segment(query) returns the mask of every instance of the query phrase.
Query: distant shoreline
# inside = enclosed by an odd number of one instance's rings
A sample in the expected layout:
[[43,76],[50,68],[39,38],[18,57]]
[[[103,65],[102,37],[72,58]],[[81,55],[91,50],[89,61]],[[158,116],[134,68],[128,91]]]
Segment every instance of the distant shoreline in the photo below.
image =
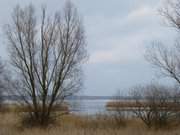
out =
[[[115,99],[122,100],[134,100],[134,98],[129,96],[122,96],[118,97],[112,96],[72,96],[65,99],[68,100],[117,100]],[[23,99],[22,98],[21,96],[14,95],[10,95],[12,96],[3,96],[2,98],[5,100],[11,100],[11,101]]]

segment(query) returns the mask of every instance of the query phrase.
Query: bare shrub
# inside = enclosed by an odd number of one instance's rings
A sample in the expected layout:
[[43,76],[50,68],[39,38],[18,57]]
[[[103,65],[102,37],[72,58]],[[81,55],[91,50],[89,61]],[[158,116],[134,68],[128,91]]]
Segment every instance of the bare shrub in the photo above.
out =
[[172,92],[175,91],[174,88],[167,87],[159,85],[153,84],[145,86],[140,86],[133,88],[132,93],[131,93],[135,101],[135,108],[133,112],[134,112],[136,116],[142,120],[149,128],[152,127],[159,128],[168,126],[173,120],[177,120],[179,113],[180,109],[179,104],[179,98],[177,102],[177,95],[179,95],[179,93],[177,92]]
[[125,127],[127,123],[126,123],[128,118],[127,115],[127,111],[123,106],[122,108],[122,103],[124,103],[122,94],[119,90],[115,96],[114,96],[113,100],[109,102],[106,104],[106,108],[108,111],[109,116],[110,116],[119,128],[124,127]]
[[114,104],[113,108],[111,112],[111,115],[115,122],[117,123],[118,127],[125,127],[126,125],[127,118],[126,115],[126,110],[123,110],[125,109],[121,107],[118,105],[122,103],[121,95],[120,94],[118,91],[119,94],[116,95],[113,101],[113,102],[115,105]]
[[119,108],[116,107],[116,108],[112,114],[111,115],[113,116],[111,116],[119,128],[124,127],[125,127],[127,123],[126,124],[127,120],[127,119],[124,111]]
[[[108,129],[106,128],[118,129],[126,126],[126,123],[125,125],[126,121],[125,120],[121,121],[117,121],[120,120],[119,117],[115,117],[115,115],[113,114],[105,114],[99,113],[97,114],[96,115],[92,117],[90,115],[89,120],[89,128],[100,129]],[[119,119],[116,119],[117,118]]]
[[6,67],[7,65],[3,63],[1,59],[0,64],[0,111],[4,111],[8,108],[5,106],[4,105],[4,101],[7,100],[8,91],[10,88],[11,83],[10,78],[11,73],[8,71]]

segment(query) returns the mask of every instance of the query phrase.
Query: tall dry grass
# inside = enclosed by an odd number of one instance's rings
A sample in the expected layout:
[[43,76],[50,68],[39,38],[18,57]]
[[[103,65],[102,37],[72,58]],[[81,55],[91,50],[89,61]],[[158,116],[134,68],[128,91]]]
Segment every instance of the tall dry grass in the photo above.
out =
[[126,127],[122,127],[120,128],[114,125],[112,119],[102,116],[95,117],[91,117],[71,115],[64,116],[59,119],[56,124],[57,125],[50,125],[47,129],[37,128],[25,128],[20,122],[21,118],[15,113],[2,113],[4,114],[0,114],[0,135],[180,135],[180,128],[167,129],[159,130],[151,130],[146,128],[141,121],[137,120],[127,120],[127,125]]

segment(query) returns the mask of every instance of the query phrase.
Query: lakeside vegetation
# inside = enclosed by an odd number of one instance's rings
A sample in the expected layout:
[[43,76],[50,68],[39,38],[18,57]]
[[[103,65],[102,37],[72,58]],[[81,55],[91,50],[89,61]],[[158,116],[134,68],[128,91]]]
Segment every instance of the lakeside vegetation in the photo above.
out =
[[172,126],[167,128],[156,130],[147,128],[141,121],[136,119],[132,119],[126,120],[126,125],[120,126],[111,118],[101,115],[96,115],[98,116],[91,118],[93,117],[70,115],[66,115],[57,120],[55,125],[51,125],[47,128],[46,129],[38,127],[30,128],[29,128],[25,126],[21,123],[21,118],[18,114],[10,112],[5,112],[7,113],[2,113],[1,112],[0,117],[4,121],[0,121],[0,134],[3,135],[37,135],[41,134],[46,135],[60,135],[58,134],[65,135],[133,135],[179,135],[180,133],[179,126]]
[[[13,11],[11,20],[5,29],[5,33],[7,37],[9,48],[10,59],[14,69],[12,74],[7,70],[6,65],[0,62],[0,82],[1,86],[0,93],[0,135],[40,135],[38,134],[48,135],[121,135],[180,135],[180,86],[180,42],[177,40],[172,49],[167,48],[159,42],[153,42],[153,46],[148,49],[145,57],[147,61],[160,70],[160,73],[169,78],[176,81],[176,85],[171,87],[163,84],[159,84],[155,82],[144,85],[139,85],[132,88],[130,96],[125,98],[127,100],[121,101],[122,95],[115,94],[113,101],[106,104],[107,113],[103,112],[92,116],[84,115],[79,115],[71,113],[68,104],[65,100],[70,99],[80,91],[83,85],[82,65],[88,58],[84,26],[75,6],[69,0],[62,10],[54,13],[54,16],[48,16],[46,7],[42,7],[41,16],[35,11],[35,7],[31,4],[25,7],[16,6]],[[180,29],[180,0],[177,0],[177,3],[170,3],[171,12],[168,11],[169,7],[162,9],[161,13],[172,27],[179,31]],[[10,97],[14,100],[12,104],[5,104],[3,97]],[[133,112],[133,116],[127,116],[125,111]],[[88,98],[94,100],[99,97],[87,97]],[[101,97],[103,100],[109,97]],[[79,98],[76,95],[74,99]],[[129,102],[128,98],[132,99]]]

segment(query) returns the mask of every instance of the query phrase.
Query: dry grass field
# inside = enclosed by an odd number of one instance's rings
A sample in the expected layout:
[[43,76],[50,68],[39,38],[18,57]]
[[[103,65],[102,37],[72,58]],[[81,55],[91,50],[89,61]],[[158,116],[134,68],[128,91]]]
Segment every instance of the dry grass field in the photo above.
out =
[[95,118],[85,117],[72,115],[68,115],[64,116],[60,119],[57,121],[56,125],[51,125],[47,128],[46,129],[42,129],[37,127],[29,128],[24,127],[20,122],[21,120],[18,114],[12,113],[1,113],[0,116],[0,135],[180,135],[180,129],[179,127],[168,129],[155,130],[151,129],[147,129],[140,121],[136,120],[129,120],[127,121],[127,125],[124,127],[118,127],[112,120],[105,117],[98,116]]

